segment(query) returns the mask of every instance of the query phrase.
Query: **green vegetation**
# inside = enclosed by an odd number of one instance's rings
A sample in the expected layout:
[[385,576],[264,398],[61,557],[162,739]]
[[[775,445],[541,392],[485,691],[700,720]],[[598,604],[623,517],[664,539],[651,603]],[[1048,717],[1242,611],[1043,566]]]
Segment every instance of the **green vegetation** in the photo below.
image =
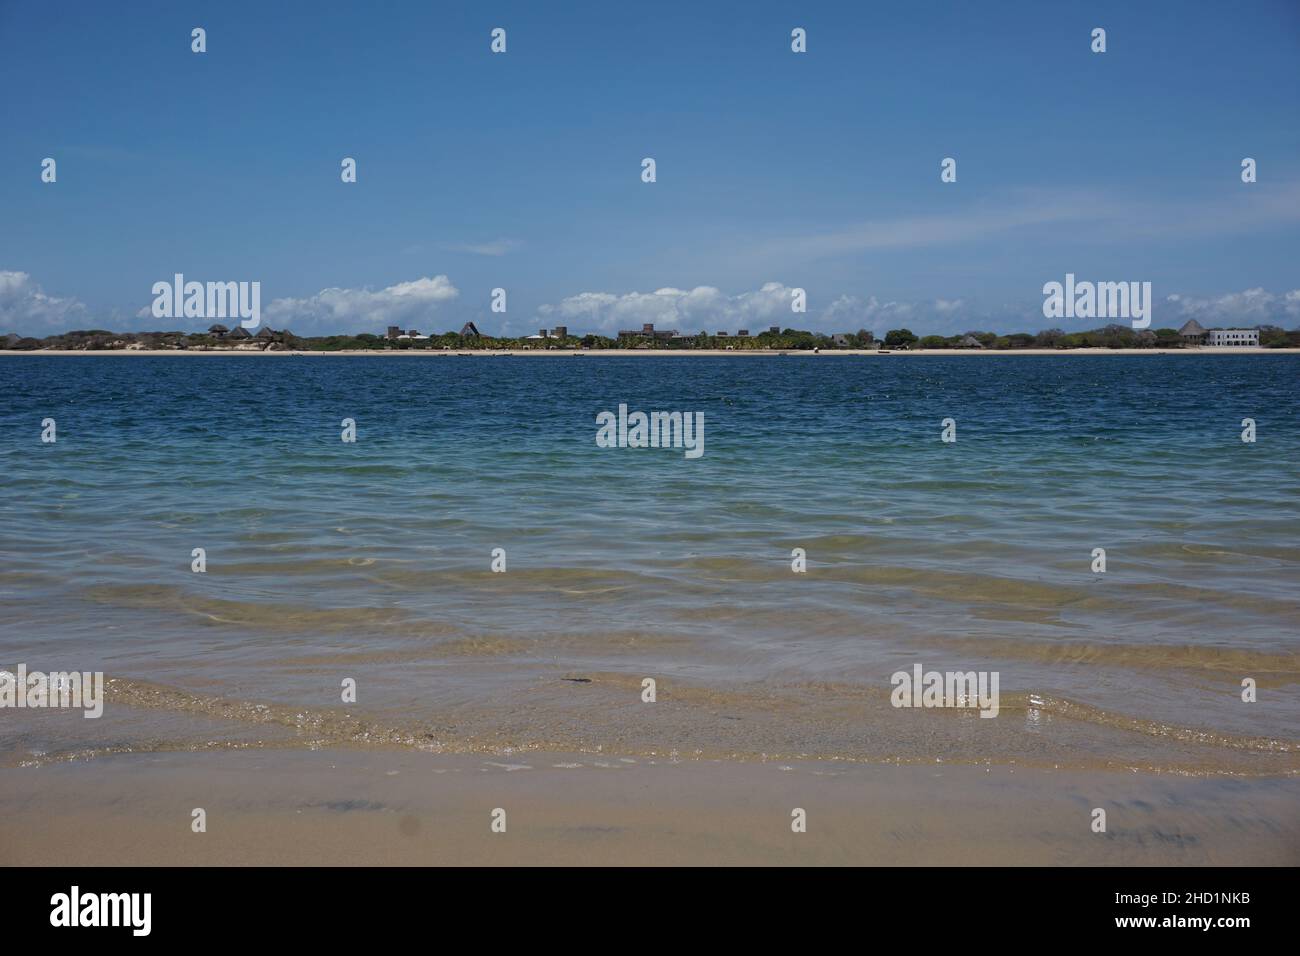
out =
[[[97,329],[73,331],[40,339],[14,335],[0,336],[0,348],[26,351],[43,350],[296,350],[330,352],[349,351],[489,351],[642,349],[669,350],[792,351],[883,348],[892,350],[979,349],[1015,351],[1026,349],[1179,349],[1185,347],[1177,329],[1135,330],[1126,325],[1112,324],[1096,330],[1066,333],[1059,329],[1001,334],[981,330],[947,336],[932,334],[919,337],[907,328],[890,330],[881,343],[868,330],[833,335],[790,328],[742,336],[704,333],[656,338],[641,335],[613,338],[593,333],[543,339],[463,336],[453,331],[418,339],[389,339],[371,332],[302,338],[286,330],[259,329],[241,338],[232,333],[220,336],[207,332],[166,331],[127,333]],[[1269,348],[1300,348],[1300,330],[1290,331],[1267,325],[1259,327],[1261,346]]]
[[909,348],[918,341],[918,337],[908,329],[904,328],[902,329],[890,330],[886,335],[884,342],[886,348],[892,349],[905,348]]

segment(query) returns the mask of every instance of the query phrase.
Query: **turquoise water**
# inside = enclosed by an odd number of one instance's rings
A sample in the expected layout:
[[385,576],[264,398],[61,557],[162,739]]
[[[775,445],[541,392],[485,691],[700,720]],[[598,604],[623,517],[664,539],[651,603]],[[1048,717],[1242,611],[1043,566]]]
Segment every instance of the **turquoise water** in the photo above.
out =
[[[20,762],[85,751],[226,746],[400,745],[444,749],[568,748],[746,757],[812,755],[855,760],[952,760],[1158,767],[1194,772],[1294,772],[1299,723],[1300,355],[1078,356],[502,357],[0,356],[0,666],[104,671],[118,681],[103,720],[0,712],[0,758]],[[890,674],[913,667],[999,671],[1003,712],[994,720],[889,707]],[[633,410],[703,412],[706,454],[692,461],[678,449],[597,448],[595,415],[623,403]],[[340,681],[357,680],[357,704],[340,702]],[[1258,702],[1240,701],[1244,677],[1258,681]],[[793,548],[807,551],[807,574],[790,571]],[[41,443],[42,419],[56,419],[57,443]],[[658,681],[659,701],[640,701],[644,678]],[[192,549],[206,549],[207,573],[191,572]],[[1257,421],[1257,442],[1241,442],[1242,418]],[[340,442],[342,419],[356,420],[357,442]],[[956,443],[940,441],[942,419],[956,419]],[[1091,571],[1093,549],[1106,549],[1107,572]],[[490,571],[495,548],[505,549],[506,573]]]

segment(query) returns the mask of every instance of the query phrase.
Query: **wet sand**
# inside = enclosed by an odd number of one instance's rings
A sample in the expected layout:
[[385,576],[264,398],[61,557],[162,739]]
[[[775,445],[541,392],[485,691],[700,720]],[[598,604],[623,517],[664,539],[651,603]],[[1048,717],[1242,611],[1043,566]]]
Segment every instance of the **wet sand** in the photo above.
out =
[[[532,753],[522,756],[438,755],[340,750],[297,753],[269,751],[122,755],[92,761],[0,770],[0,865],[1029,865],[1092,866],[1295,865],[1300,862],[1300,780],[1203,778],[1119,772],[1062,772],[1004,767],[856,766],[814,762],[741,764]],[[206,810],[207,832],[191,832],[192,809]],[[793,809],[806,810],[807,832],[791,832]],[[1107,812],[1107,833],[1091,830],[1096,806]],[[506,812],[506,833],[491,832],[492,813]]]

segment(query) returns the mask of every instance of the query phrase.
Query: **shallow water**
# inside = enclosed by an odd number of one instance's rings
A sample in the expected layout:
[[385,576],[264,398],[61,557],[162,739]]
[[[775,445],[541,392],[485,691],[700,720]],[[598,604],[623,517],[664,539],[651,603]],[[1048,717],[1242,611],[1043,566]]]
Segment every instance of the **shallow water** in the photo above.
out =
[[[1012,762],[1247,774],[1296,772],[1300,673],[1300,494],[1300,356],[1204,356],[627,358],[419,357],[0,357],[0,667],[102,670],[114,679],[105,718],[0,710],[0,761],[19,764],[81,753],[257,744],[407,746],[444,750],[539,749],[720,756],[811,756],[842,760]],[[928,669],[999,672],[1001,714],[891,708],[890,675],[919,663]],[[679,449],[598,449],[595,415],[623,403],[635,410],[704,412],[706,454],[692,461]],[[357,680],[358,703],[341,705],[340,681]],[[58,442],[41,444],[41,419],[57,420]],[[791,549],[806,549],[808,573],[791,573]],[[358,442],[340,442],[341,419],[356,419]],[[1258,703],[1241,702],[1241,680],[1258,681]],[[640,702],[644,677],[658,681],[658,702]],[[492,549],[506,549],[507,573],[491,573]],[[191,573],[191,551],[206,549],[207,573]],[[1258,441],[1241,442],[1242,418],[1257,421]],[[939,440],[945,417],[957,420],[957,442]],[[1106,573],[1091,572],[1093,548],[1106,549]]]

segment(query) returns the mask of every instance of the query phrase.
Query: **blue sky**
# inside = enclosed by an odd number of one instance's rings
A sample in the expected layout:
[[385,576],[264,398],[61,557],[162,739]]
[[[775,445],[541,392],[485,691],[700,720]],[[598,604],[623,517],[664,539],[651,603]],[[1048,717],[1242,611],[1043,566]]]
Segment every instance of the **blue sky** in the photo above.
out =
[[[556,324],[605,331],[646,321],[693,330],[777,324],[836,331],[908,326],[919,332],[1044,328],[1041,286],[1072,272],[1081,279],[1153,282],[1156,328],[1186,321],[1300,323],[1300,3],[1280,2],[712,3],[53,3],[0,0],[0,333],[47,334],[72,328],[198,327],[208,323],[148,317],[152,284],[181,271],[189,280],[260,280],[265,320],[304,334],[381,328],[389,322],[437,331],[474,319],[484,331],[521,332]],[[788,288],[807,289],[808,314],[789,315]],[[492,288],[508,290],[507,314],[488,311]],[[791,53],[790,30],[807,28],[808,53]],[[491,28],[507,29],[507,53],[489,52]],[[190,52],[192,27],[207,29],[208,53]],[[358,183],[340,182],[342,157],[357,159]],[[942,158],[957,159],[957,183],[939,182]],[[1240,161],[1257,159],[1259,182],[1241,183]],[[1090,30],[1107,29],[1107,53],[1090,52]],[[57,159],[58,182],[40,182],[41,159]],[[641,183],[641,159],[655,158],[658,182]]]

